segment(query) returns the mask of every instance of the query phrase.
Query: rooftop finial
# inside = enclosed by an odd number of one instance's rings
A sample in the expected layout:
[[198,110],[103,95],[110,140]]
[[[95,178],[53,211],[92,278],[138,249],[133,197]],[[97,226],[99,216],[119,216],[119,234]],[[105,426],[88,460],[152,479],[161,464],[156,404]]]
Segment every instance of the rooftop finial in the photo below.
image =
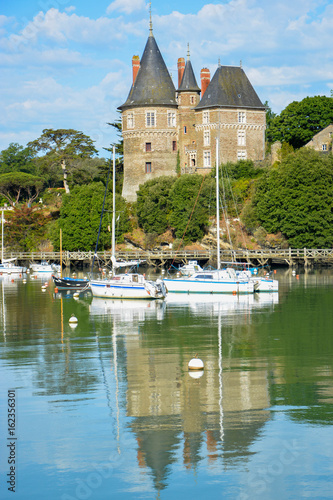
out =
[[242,68],[242,60],[240,60],[240,68]]
[[221,62],[219,57],[218,62],[218,66],[220,69],[221,65]]
[[189,42],[187,45],[187,60],[190,60],[190,55]]
[[152,21],[151,4],[151,0],[149,3],[149,11],[150,15],[149,28],[150,31],[149,36],[153,36],[153,30]]

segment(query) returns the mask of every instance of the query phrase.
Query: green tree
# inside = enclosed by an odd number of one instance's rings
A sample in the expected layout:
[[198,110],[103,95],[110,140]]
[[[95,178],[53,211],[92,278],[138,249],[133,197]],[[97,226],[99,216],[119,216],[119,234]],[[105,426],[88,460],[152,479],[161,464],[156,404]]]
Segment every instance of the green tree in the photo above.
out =
[[23,172],[14,172],[0,175],[0,194],[3,196],[13,205],[23,199],[30,205],[39,195],[43,188],[45,182],[43,178]]
[[291,247],[298,248],[331,248],[333,244],[333,159],[330,155],[325,157],[310,149],[305,148],[287,156],[282,162],[268,171],[258,182],[254,199],[255,211],[259,221],[266,231],[270,233],[281,232],[288,240]]
[[[52,238],[54,246],[59,249],[59,238],[58,229],[62,229],[63,248],[68,251],[83,250],[94,250],[97,238],[105,190],[105,186],[100,182],[96,183],[91,183],[86,186],[77,186],[72,190],[71,194],[63,196],[63,202],[58,223],[58,227],[54,229]],[[112,193],[108,193],[105,206],[105,212],[103,217],[99,242],[99,249],[109,249],[111,246],[111,224],[112,218],[110,215],[112,208]],[[118,195],[116,195],[116,241],[120,242],[124,233],[129,230],[128,214],[125,201]]]
[[6,246],[10,247],[12,251],[38,251],[40,244],[44,242],[46,239],[47,224],[50,220],[49,216],[45,215],[44,211],[38,207],[31,208],[26,205],[15,206],[15,208],[6,215],[7,222],[6,229],[6,238],[5,240]]
[[276,116],[271,120],[267,133],[267,139],[271,142],[279,141],[289,143],[292,147],[296,149],[301,147],[311,140],[314,135],[333,122],[333,97],[319,96],[314,97],[305,97],[301,102],[295,101],[290,104],[282,111],[280,115]]
[[73,129],[44,129],[42,135],[37,139],[28,143],[28,147],[32,149],[35,153],[44,153],[44,156],[37,158],[36,162],[38,170],[42,175],[46,177],[50,187],[56,187],[61,185],[63,180],[66,187],[66,177],[68,169],[72,167],[72,163],[80,159],[91,158],[98,153],[93,143],[92,139],[81,132]]
[[31,174],[36,174],[36,169],[35,164],[33,160],[35,156],[31,148],[27,147],[26,148],[16,143],[11,143],[7,149],[1,151],[0,156],[0,174],[10,173],[15,172],[23,172]]
[[159,235],[164,233],[168,227],[168,217],[170,210],[170,191],[176,179],[175,177],[167,176],[161,176],[161,177],[154,179],[148,181],[139,187],[137,194],[136,210],[138,219],[139,226],[147,233],[155,233]]
[[204,179],[199,175],[193,175],[187,174],[176,179],[170,191],[170,208],[169,225],[174,228],[174,233],[177,238],[184,238],[184,242],[200,240],[203,236],[208,225],[212,192],[212,183],[213,179],[208,176]]

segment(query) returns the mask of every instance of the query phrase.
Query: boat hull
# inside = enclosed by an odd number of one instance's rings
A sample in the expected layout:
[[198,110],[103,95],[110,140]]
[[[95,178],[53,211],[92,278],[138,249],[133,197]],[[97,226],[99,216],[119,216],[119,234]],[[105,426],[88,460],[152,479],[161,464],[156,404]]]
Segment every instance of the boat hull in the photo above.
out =
[[279,284],[278,280],[271,279],[267,278],[260,278],[257,280],[257,284],[256,291],[261,292],[278,292]]
[[174,279],[166,279],[163,280],[168,292],[177,293],[181,293],[222,294],[245,294],[254,292],[254,284],[250,282],[227,281],[217,280],[204,280],[187,278],[185,279],[178,278]]
[[151,282],[137,283],[133,282],[123,283],[112,279],[110,280],[91,280],[90,285],[91,291],[93,296],[98,297],[117,299],[150,299],[148,300],[157,299],[163,299],[166,294],[165,289],[163,284],[157,285]]
[[26,268],[25,267],[15,266],[10,267],[2,266],[4,267],[0,267],[0,275],[15,274],[22,274],[26,272]]
[[54,283],[54,285],[60,290],[64,290],[66,289],[71,290],[75,290],[79,289],[80,290],[85,289],[89,287],[89,280],[85,279],[71,278],[61,278],[54,276],[52,276]]

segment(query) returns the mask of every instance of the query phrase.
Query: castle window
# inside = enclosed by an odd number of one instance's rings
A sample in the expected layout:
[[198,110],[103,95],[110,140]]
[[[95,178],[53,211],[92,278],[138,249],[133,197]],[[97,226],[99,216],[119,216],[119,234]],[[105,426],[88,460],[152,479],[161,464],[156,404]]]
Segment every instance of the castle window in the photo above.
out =
[[238,145],[240,146],[244,146],[246,145],[246,141],[245,130],[239,130],[238,133]]
[[127,116],[127,128],[134,128],[134,114],[133,112],[129,112]]
[[152,166],[151,162],[146,162],[145,165],[145,171],[146,175],[147,173],[151,173],[152,169]]
[[204,167],[210,167],[211,165],[211,155],[210,151],[204,151]]
[[190,104],[193,105],[195,104],[195,96],[191,95],[190,98]]
[[208,130],[209,131],[204,131],[204,146],[209,146],[210,144],[210,131]]
[[173,151],[177,151],[177,141],[172,141],[172,149]]
[[242,111],[239,111],[238,114],[238,123],[246,123],[246,112]]
[[246,160],[246,151],[244,150],[238,150],[237,153],[237,158],[238,162],[240,160]]
[[327,151],[327,144],[322,144],[322,151]]
[[151,142],[147,142],[146,144],[145,142],[145,151],[147,152],[151,151]]
[[149,127],[155,127],[156,123],[156,112],[154,111],[150,111],[152,112],[146,112],[146,126]]
[[167,114],[168,126],[171,127],[175,127],[176,125],[176,113],[174,112],[168,112]]
[[208,124],[209,122],[209,113],[208,111],[204,111],[203,114],[203,124]]
[[187,134],[187,128],[188,127],[184,126],[184,134]]

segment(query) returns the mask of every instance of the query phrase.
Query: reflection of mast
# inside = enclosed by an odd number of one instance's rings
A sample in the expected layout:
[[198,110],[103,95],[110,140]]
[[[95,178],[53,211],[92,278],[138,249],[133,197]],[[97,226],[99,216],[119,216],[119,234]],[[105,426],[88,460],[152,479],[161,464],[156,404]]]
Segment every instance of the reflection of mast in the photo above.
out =
[[222,378],[223,374],[222,363],[222,329],[221,312],[219,309],[218,320],[218,351],[219,355],[218,359],[219,367],[219,404],[220,416],[219,420],[220,426],[220,435],[221,443],[223,443],[224,434],[223,423],[223,407],[222,403],[223,397]]
[[119,444],[120,440],[120,435],[119,412],[119,382],[118,377],[117,354],[117,342],[116,327],[115,318],[114,316],[113,328],[112,343],[113,347],[113,351],[114,369],[116,385],[116,390],[115,394],[116,400],[116,410],[117,432],[117,449],[119,456],[121,453]]
[[2,279],[2,304],[3,322],[3,328],[4,340],[6,343],[6,313],[5,300],[4,287],[4,283]]

